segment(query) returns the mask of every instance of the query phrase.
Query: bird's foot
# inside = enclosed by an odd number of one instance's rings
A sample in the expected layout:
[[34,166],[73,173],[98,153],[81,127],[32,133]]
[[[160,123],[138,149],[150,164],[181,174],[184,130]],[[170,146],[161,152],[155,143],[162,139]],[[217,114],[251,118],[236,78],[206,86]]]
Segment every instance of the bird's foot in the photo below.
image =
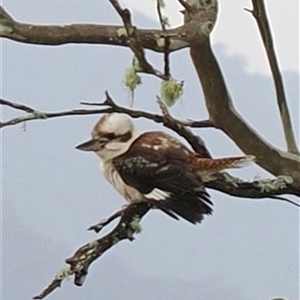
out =
[[120,210],[116,212],[107,218],[106,218],[102,220],[96,224],[92,225],[88,228],[88,230],[92,230],[98,233],[106,226],[116,219],[122,216],[125,209],[126,209],[127,205],[126,206],[122,206],[124,207]]

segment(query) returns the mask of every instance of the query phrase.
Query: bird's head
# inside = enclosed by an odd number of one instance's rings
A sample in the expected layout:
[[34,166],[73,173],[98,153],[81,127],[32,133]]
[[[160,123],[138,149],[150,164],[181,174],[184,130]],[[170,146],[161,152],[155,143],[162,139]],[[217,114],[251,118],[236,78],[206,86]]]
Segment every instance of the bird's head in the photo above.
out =
[[92,151],[96,153],[103,161],[109,160],[126,152],[129,148],[131,144],[140,134],[135,130],[133,123],[127,115],[119,113],[110,113],[102,116],[95,126],[92,131],[92,139],[77,146],[76,149],[84,151]]

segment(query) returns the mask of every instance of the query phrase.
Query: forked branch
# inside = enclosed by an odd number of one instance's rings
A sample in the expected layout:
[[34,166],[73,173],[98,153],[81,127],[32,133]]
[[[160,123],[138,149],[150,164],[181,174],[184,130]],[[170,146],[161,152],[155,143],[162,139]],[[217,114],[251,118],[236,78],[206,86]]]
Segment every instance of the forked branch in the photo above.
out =
[[126,30],[126,38],[128,41],[128,45],[131,49],[135,55],[138,61],[139,65],[142,72],[154,75],[164,80],[168,80],[168,76],[157,70],[147,61],[144,49],[138,38],[137,34],[136,29],[132,24],[130,10],[122,8],[117,0],[109,0],[122,19]]

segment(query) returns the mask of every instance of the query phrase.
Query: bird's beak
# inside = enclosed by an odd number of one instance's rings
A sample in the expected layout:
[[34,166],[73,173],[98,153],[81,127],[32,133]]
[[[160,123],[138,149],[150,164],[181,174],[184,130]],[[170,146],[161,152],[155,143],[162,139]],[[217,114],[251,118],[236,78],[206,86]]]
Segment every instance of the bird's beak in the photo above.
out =
[[76,149],[83,151],[93,151],[95,152],[101,150],[108,141],[107,139],[92,139],[88,141],[81,144],[77,146],[76,145]]

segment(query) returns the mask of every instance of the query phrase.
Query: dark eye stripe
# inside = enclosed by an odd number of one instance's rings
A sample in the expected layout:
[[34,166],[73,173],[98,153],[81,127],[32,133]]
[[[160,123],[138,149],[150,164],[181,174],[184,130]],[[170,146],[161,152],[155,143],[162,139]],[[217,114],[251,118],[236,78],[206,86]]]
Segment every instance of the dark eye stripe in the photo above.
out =
[[102,134],[101,132],[101,137],[105,138],[109,140],[112,140],[116,138],[117,136],[113,133],[107,133],[103,132]]
[[113,140],[117,139],[121,141],[121,142],[125,142],[129,140],[132,136],[132,133],[129,131],[124,134],[120,135],[116,135],[113,133],[109,133],[103,132],[99,135],[103,138],[106,138],[108,140]]
[[118,137],[119,138],[121,142],[125,142],[129,140],[132,136],[132,134],[129,130],[128,132]]

